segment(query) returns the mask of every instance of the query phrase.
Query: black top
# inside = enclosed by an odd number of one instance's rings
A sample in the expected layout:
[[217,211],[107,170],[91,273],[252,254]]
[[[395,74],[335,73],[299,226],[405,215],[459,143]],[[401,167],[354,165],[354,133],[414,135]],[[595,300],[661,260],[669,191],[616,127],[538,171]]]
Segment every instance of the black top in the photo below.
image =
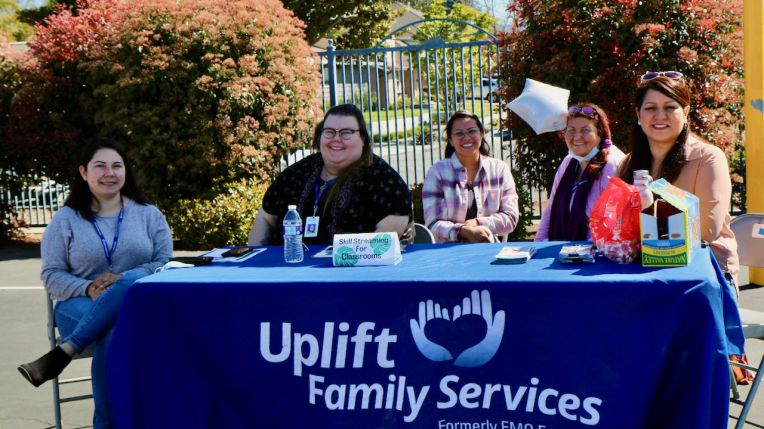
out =
[[[339,192],[330,207],[325,207],[327,197],[332,189],[328,188],[322,193],[316,215],[320,217],[318,236],[303,238],[306,244],[332,244],[334,233],[361,233],[374,231],[378,222],[389,215],[398,215],[412,217],[412,201],[409,189],[398,173],[379,157],[373,156],[372,165],[364,169],[358,178],[348,180]],[[281,226],[289,204],[294,204],[301,215],[304,229],[306,225],[306,218],[313,215],[316,185],[320,188],[325,182],[319,178],[324,163],[319,153],[309,156],[284,170],[269,187],[264,196],[262,206],[266,212],[277,217],[277,229],[271,233],[270,244],[283,244],[283,234]]]
[[472,182],[467,182],[468,196],[470,200],[468,209],[467,211],[465,220],[475,219],[478,213],[476,199],[474,191],[474,186]]

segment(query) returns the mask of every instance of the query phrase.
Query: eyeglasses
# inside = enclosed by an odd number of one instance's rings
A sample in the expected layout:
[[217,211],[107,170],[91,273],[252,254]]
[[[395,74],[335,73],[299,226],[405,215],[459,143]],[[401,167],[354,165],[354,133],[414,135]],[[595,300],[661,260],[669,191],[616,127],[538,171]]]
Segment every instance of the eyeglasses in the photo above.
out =
[[350,140],[355,133],[360,131],[359,130],[347,129],[340,129],[338,130],[330,128],[323,128],[321,131],[321,137],[325,139],[332,139],[339,135],[340,139],[345,141]]
[[471,139],[477,136],[482,132],[480,130],[476,128],[472,128],[472,129],[467,130],[467,132],[459,131],[454,132],[451,137],[453,137],[460,140],[466,138],[468,135]]
[[679,79],[683,78],[683,73],[676,71],[663,71],[659,72],[648,72],[644,74],[640,78],[642,82],[647,81],[654,79],[658,77],[665,77],[671,79]]
[[594,133],[593,129],[589,127],[585,127],[580,130],[580,133],[579,131],[572,127],[568,127],[564,129],[565,133],[565,135],[570,137],[574,137],[578,134],[582,135],[582,136]]
[[591,117],[598,117],[598,113],[593,107],[587,106],[580,106],[574,105],[569,108],[568,113],[571,115],[581,115]]

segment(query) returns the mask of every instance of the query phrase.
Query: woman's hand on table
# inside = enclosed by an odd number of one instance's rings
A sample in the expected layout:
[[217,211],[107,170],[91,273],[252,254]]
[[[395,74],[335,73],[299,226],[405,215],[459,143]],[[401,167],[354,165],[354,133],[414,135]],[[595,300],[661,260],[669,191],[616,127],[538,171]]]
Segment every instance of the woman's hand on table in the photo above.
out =
[[458,234],[458,238],[463,241],[470,242],[491,242],[492,233],[488,229],[483,226],[477,225],[468,225],[466,222],[460,229]]

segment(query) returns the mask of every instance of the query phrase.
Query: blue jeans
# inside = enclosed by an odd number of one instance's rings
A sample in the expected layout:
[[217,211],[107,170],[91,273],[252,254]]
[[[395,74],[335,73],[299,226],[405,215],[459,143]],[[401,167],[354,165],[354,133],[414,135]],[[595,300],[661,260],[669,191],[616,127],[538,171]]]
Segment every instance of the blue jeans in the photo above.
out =
[[147,275],[143,270],[126,271],[121,278],[110,287],[95,300],[86,297],[77,297],[58,302],[55,309],[55,317],[59,332],[64,339],[62,343],[70,343],[78,353],[89,347],[93,348],[93,356],[91,369],[92,377],[92,385],[95,407],[93,424],[94,429],[100,429],[113,428],[106,385],[105,366],[105,360],[112,333],[118,313],[127,291],[136,280]]

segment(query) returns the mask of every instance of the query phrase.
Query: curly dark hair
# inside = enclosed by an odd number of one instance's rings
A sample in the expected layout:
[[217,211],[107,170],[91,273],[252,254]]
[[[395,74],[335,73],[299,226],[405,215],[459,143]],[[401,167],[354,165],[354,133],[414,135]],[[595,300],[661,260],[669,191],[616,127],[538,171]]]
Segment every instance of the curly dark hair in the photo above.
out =
[[600,175],[602,170],[607,163],[610,152],[610,146],[603,148],[603,144],[606,138],[612,142],[612,137],[608,117],[602,108],[595,104],[587,102],[579,102],[574,105],[581,108],[588,107],[594,109],[595,113],[588,115],[580,111],[574,114],[568,113],[568,118],[582,117],[594,121],[598,134],[601,139],[599,145],[600,151],[587,163],[586,171],[591,179],[597,179]]
[[[636,105],[638,110],[642,107],[646,93],[650,90],[657,91],[676,101],[684,109],[690,106],[691,94],[688,83],[682,78],[676,79],[660,76],[653,79],[640,82],[636,94]],[[633,183],[633,172],[637,170],[651,170],[653,160],[647,137],[640,124],[635,124],[631,135],[632,152],[625,160],[621,169],[620,178],[628,183]],[[659,173],[655,179],[663,178],[672,183],[678,176],[685,161],[685,147],[690,134],[689,121],[687,121],[661,166]]]

